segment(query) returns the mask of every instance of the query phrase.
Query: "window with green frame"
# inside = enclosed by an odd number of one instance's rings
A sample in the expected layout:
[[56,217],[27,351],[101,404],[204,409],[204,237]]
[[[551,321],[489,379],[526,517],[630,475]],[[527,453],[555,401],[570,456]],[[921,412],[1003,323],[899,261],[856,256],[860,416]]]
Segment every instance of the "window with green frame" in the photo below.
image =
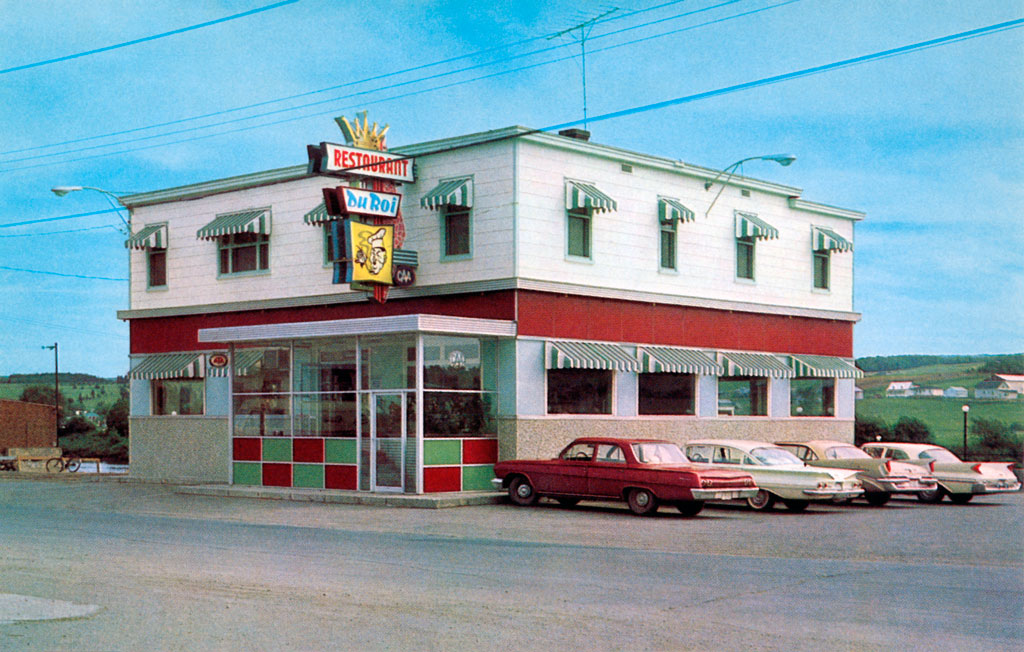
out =
[[741,237],[736,239],[736,278],[754,280],[755,243],[755,239],[751,237]]
[[269,270],[269,236],[264,234],[250,233],[238,233],[221,237],[218,242],[219,256],[219,271],[221,275],[226,275]]
[[154,249],[148,249],[147,256],[147,287],[152,288],[161,288],[166,287],[167,283],[166,270],[166,249]]
[[677,270],[677,255],[676,251],[677,233],[677,225],[675,219],[667,222],[662,222],[660,226],[660,268],[667,270]]
[[816,250],[812,252],[813,272],[814,289],[829,289],[830,285],[830,250]]
[[585,208],[575,208],[567,210],[567,254],[573,257],[592,258],[592,211]]
[[441,248],[443,260],[470,258],[472,254],[471,249],[471,209],[468,207],[452,205],[447,205],[442,208],[440,217],[442,239]]

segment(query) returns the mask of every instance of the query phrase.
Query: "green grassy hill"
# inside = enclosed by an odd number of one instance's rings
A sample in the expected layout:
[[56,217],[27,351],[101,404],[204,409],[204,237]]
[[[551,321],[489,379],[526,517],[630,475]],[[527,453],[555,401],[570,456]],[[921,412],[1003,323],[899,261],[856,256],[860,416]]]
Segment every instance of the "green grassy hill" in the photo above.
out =
[[[69,400],[72,412],[78,410],[90,412],[100,412],[101,408],[109,407],[121,397],[122,389],[127,390],[127,383],[119,384],[108,379],[98,379],[94,382],[73,382],[65,383],[62,375],[60,386],[60,393]],[[25,388],[33,385],[41,385],[52,388],[52,374],[46,382],[0,382],[0,398],[19,400]]]

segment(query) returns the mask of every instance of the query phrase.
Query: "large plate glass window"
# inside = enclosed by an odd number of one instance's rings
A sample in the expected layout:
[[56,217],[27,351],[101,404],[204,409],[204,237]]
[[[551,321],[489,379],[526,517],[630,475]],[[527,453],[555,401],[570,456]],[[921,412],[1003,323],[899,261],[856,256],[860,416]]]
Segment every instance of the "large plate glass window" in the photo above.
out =
[[639,394],[638,411],[640,415],[693,415],[695,411],[695,378],[694,374],[674,373],[640,373],[639,377],[638,390]]
[[768,378],[764,377],[740,376],[727,376],[719,378],[718,384],[718,411],[720,415],[737,416],[766,416],[768,412]]
[[835,415],[835,378],[793,378],[790,383],[790,392],[791,416],[799,417],[804,416],[820,416],[831,417]]
[[152,390],[152,409],[154,415],[201,415],[204,411],[204,379],[167,379],[150,381]]
[[281,346],[255,349],[236,349],[235,356],[234,397],[234,428],[236,436],[291,436],[290,365],[290,350]]
[[424,437],[474,437],[496,434],[496,425],[494,419],[494,393],[496,381],[495,366],[496,345],[493,340],[452,336],[423,336]]
[[547,373],[547,413],[552,414],[612,414],[612,398],[613,372],[605,370],[577,369],[549,369]]

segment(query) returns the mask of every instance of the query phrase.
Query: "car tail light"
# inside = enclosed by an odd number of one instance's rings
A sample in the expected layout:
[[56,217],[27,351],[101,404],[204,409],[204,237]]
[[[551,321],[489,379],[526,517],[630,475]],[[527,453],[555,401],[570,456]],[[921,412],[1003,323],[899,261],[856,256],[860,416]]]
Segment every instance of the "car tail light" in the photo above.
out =
[[1014,470],[1015,463],[1008,463],[1007,465],[1007,469],[1012,473]]
[[887,474],[891,474],[892,469],[892,465],[891,460],[886,460],[885,465],[885,473]]
[[929,462],[928,467],[930,472],[934,472],[935,462],[936,464],[935,460],[933,460]]
[[981,473],[982,462],[977,464],[975,464],[972,468],[975,472],[980,473]]

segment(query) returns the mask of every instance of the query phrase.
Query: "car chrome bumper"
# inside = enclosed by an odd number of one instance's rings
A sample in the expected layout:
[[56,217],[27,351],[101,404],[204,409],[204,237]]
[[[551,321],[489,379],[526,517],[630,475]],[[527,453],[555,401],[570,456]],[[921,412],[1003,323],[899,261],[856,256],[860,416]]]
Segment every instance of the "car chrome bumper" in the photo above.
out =
[[733,488],[711,489],[691,489],[694,500],[706,501],[713,500],[730,500],[750,498],[756,495],[759,490],[755,487],[750,488]]
[[885,491],[892,493],[917,493],[927,491],[933,491],[937,486],[937,481],[921,481],[909,478],[899,479],[879,478],[874,481]]
[[503,479],[499,478],[493,478],[491,481],[492,486],[497,490],[503,490]]
[[989,484],[979,483],[974,485],[972,493],[979,494],[991,493],[1012,492],[1020,491],[1022,484],[1019,482],[1014,483],[1006,482],[1004,483],[999,483]]
[[864,493],[864,489],[858,488],[856,489],[844,489],[840,490],[830,489],[808,489],[802,491],[806,496],[825,498],[852,498],[860,495]]

